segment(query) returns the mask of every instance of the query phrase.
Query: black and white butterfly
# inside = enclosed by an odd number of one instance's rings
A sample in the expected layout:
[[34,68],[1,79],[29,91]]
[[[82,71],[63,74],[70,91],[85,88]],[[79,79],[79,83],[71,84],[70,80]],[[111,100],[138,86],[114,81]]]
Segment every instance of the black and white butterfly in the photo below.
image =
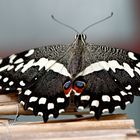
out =
[[113,48],[106,46],[102,46],[91,44],[86,43],[86,38],[84,34],[76,35],[75,41],[70,45],[59,45],[47,46],[33,49],[16,54],[10,56],[0,60],[0,93],[18,92],[18,95],[20,103],[23,104],[25,110],[32,110],[35,115],[42,115],[45,123],[50,117],[58,117],[59,114],[65,111],[69,104],[69,100],[72,93],[74,94],[74,102],[77,109],[83,109],[89,107],[91,115],[92,113],[98,120],[102,114],[107,111],[111,113],[117,108],[125,109],[126,105],[133,102],[134,95],[140,95],[140,55],[132,52],[121,49]]
[[66,110],[70,103],[70,98],[74,93],[74,103],[77,109],[83,109],[87,107],[90,109],[90,113],[94,115],[98,120],[105,111],[111,113],[118,108],[125,109],[128,103],[132,103],[135,95],[140,96],[140,55],[132,52],[121,49],[108,47],[109,46],[103,46],[92,44],[88,44],[86,41],[86,36],[83,34],[77,34],[73,43],[69,45],[53,45],[32,49],[16,54],[10,56],[0,60],[0,93],[18,92],[19,101],[24,107],[25,110],[32,110],[35,115],[39,115],[43,116],[44,123],[51,117],[57,118],[59,114],[60,114]]

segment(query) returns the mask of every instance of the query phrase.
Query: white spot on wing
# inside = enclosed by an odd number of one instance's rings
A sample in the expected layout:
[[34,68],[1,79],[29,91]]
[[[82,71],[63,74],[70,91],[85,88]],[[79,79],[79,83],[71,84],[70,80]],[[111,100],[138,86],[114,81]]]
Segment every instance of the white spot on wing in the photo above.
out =
[[7,88],[4,90],[8,91],[11,89],[9,88]]
[[115,106],[115,109],[120,109],[120,106]]
[[106,102],[110,102],[110,97],[107,95],[103,95],[102,97],[102,101]]
[[136,76],[134,75],[134,71],[127,63],[123,63],[124,67],[124,70],[132,77]]
[[29,110],[33,111],[33,108],[32,107],[28,107],[28,111]]
[[63,98],[58,97],[57,99],[57,103],[64,103],[65,99]]
[[26,102],[21,101],[20,100],[20,105],[21,103],[24,107],[25,103]]
[[43,116],[43,113],[42,112],[38,112],[38,116]]
[[28,95],[28,96],[32,93],[28,88],[24,93],[24,95]]
[[38,98],[33,96],[33,97],[30,98],[29,102],[33,102],[37,101]]
[[20,63],[22,64],[17,65],[15,69],[15,71],[16,71],[23,67],[24,63]]
[[107,109],[103,109],[102,112],[103,113],[109,112],[110,111],[106,108]]
[[19,91],[23,90],[21,88],[17,88],[18,92]]
[[18,64],[23,62],[24,60],[21,58],[20,58],[14,62],[14,64]]
[[121,95],[123,96],[127,95],[127,93],[123,91],[120,91]]
[[130,104],[130,101],[126,101],[128,102],[125,102],[125,106],[126,105]]
[[25,86],[25,84],[23,80],[21,81],[20,82],[19,84],[22,86]]
[[130,90],[131,89],[131,85],[129,85],[125,87],[126,90]]
[[97,100],[93,100],[91,104],[91,106],[93,106],[98,107],[99,105],[99,101]]
[[18,94],[21,94],[22,93],[22,89],[21,88],[17,88]]
[[47,100],[47,99],[43,97],[39,99],[39,104],[45,104]]
[[34,49],[30,49],[32,50],[29,50],[27,54],[25,54],[25,57],[31,56],[34,52]]
[[115,95],[111,97],[113,98],[113,100],[117,101],[121,101],[121,99],[119,95]]
[[129,95],[132,95],[132,92],[128,92]]
[[2,76],[0,74],[0,79],[2,79]]
[[129,59],[130,58],[133,60],[137,60],[137,58],[135,57],[133,52],[128,52]]
[[90,114],[95,115],[95,112],[94,111],[90,111]]
[[9,57],[9,60],[10,58],[9,63],[13,63],[13,62],[16,57],[16,55],[14,54]]
[[0,68],[0,72],[1,72],[9,68],[10,65],[5,65],[7,66],[4,66]]
[[140,68],[139,70],[136,66],[134,69],[140,76]]
[[52,103],[48,103],[48,110],[49,110],[54,108],[54,104]]
[[14,68],[14,65],[9,65],[9,68],[8,66],[7,71],[9,71]]
[[0,89],[2,89],[2,86],[0,86]]
[[136,66],[140,68],[140,63],[139,61],[136,65]]
[[9,79],[10,78],[6,77],[3,79],[3,82],[7,82]]
[[60,109],[59,112],[60,113],[66,112],[65,111],[64,109]]
[[35,59],[30,60],[27,64],[25,64],[22,70],[20,71],[23,73],[33,66]]
[[48,118],[53,118],[55,116],[53,114],[49,114]]
[[79,106],[78,109],[79,110],[83,110],[85,108],[83,106]]
[[11,86],[15,83],[12,81],[10,81],[9,84]]
[[82,97],[81,95],[81,100],[86,100],[87,102],[90,98],[90,96],[89,95],[83,95]]

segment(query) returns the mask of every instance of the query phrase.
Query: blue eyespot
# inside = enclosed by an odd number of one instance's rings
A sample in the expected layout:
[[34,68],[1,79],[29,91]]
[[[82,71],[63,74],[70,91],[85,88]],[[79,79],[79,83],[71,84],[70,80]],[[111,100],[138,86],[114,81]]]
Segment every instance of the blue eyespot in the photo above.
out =
[[67,89],[71,86],[71,81],[67,81],[64,85],[64,88]]
[[76,87],[81,88],[83,88],[85,86],[85,82],[81,81],[76,81],[75,83]]

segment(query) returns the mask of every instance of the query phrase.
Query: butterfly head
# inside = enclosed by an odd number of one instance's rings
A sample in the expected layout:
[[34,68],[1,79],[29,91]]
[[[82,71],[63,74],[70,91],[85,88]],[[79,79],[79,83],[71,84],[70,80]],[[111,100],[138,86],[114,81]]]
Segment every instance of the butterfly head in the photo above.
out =
[[86,41],[87,36],[84,34],[76,34],[75,37],[75,42],[80,42],[85,43]]

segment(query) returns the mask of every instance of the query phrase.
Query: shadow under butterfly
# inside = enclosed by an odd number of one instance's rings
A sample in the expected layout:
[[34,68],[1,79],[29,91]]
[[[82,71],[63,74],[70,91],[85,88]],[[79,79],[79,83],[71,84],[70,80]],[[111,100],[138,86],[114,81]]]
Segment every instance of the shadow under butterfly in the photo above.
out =
[[[109,46],[103,46],[92,44],[88,44],[86,41],[86,36],[82,33],[87,29],[92,26],[111,17],[112,15],[89,26],[80,34],[76,30],[69,26],[64,24],[78,33],[73,43],[69,45],[53,45],[32,49],[0,59],[0,92],[1,94],[5,93],[6,94],[10,92],[17,92],[19,98],[19,102],[23,105],[25,110],[32,110],[35,115],[39,115],[43,116],[44,123],[51,117],[57,118],[59,114],[60,114],[66,110],[70,103],[71,95],[74,95],[74,103],[76,108],[82,110],[87,107],[90,109],[90,113],[94,115],[96,119],[99,119],[101,115],[105,112],[111,113],[118,108],[125,109],[128,103],[132,103],[135,95],[140,96],[140,55],[132,52],[121,49],[108,47]],[[52,17],[53,19],[62,24],[61,22]]]

